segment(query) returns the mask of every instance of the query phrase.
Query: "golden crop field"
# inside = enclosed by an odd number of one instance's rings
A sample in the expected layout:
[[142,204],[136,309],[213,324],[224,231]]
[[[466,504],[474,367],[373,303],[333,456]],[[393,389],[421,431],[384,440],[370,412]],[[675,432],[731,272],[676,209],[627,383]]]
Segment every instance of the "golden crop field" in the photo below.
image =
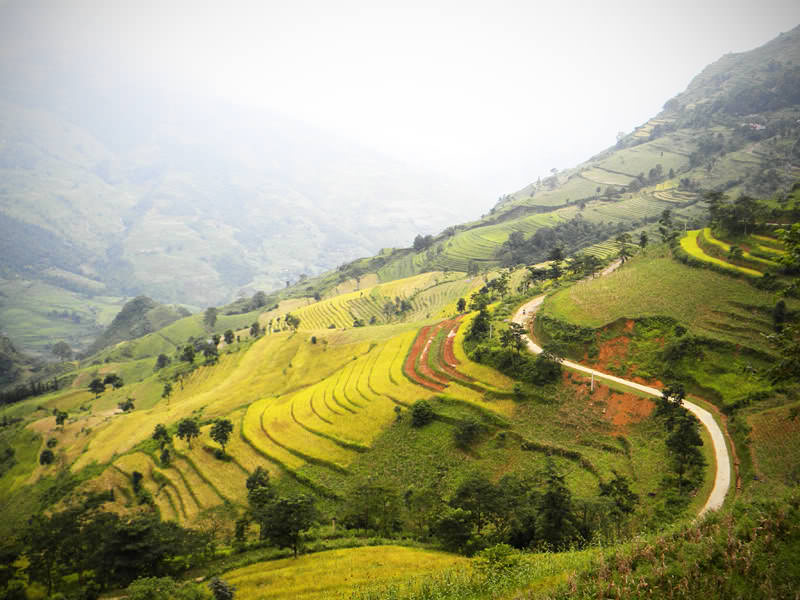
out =
[[237,587],[237,598],[244,600],[267,599],[318,600],[334,598],[355,589],[379,588],[394,583],[403,583],[416,576],[432,573],[459,566],[468,567],[470,560],[464,557],[439,552],[396,546],[376,546],[326,551],[287,559],[258,563],[225,573],[221,578]]

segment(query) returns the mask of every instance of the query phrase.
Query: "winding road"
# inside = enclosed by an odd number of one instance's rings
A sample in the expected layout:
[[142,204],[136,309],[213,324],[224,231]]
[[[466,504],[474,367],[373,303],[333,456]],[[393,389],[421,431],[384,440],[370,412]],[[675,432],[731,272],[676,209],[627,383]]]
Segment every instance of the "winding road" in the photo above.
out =
[[[698,517],[710,510],[716,510],[720,508],[730,487],[731,479],[730,461],[726,442],[722,431],[710,412],[691,402],[683,400],[682,405],[697,417],[710,434],[714,451],[716,463],[716,474],[713,488]],[[658,389],[620,378],[579,364],[568,360],[563,360],[562,364],[571,369],[593,375],[597,378],[615,382],[656,397],[661,397],[662,392]],[[542,295],[531,300],[519,308],[512,320],[526,328],[527,323],[532,319],[546,297]],[[537,355],[542,352],[542,348],[526,335],[525,340],[529,350]]]

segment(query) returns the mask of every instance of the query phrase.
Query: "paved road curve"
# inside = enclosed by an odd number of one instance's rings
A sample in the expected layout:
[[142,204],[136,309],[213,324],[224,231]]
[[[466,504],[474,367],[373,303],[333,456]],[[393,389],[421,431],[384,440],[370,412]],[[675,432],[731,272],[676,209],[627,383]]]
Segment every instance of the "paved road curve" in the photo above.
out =
[[[682,405],[695,415],[708,431],[711,437],[716,461],[716,475],[713,489],[699,515],[703,515],[706,511],[719,509],[722,505],[730,486],[731,478],[730,462],[727,448],[723,434],[710,412],[691,402],[684,400]],[[569,368],[591,374],[598,378],[616,382],[657,397],[662,395],[660,390],[598,371],[564,359],[561,363]],[[521,307],[513,317],[513,321],[524,326],[535,314],[546,296],[542,295],[533,299]],[[542,348],[525,335],[526,342],[530,351],[537,354],[542,352]]]

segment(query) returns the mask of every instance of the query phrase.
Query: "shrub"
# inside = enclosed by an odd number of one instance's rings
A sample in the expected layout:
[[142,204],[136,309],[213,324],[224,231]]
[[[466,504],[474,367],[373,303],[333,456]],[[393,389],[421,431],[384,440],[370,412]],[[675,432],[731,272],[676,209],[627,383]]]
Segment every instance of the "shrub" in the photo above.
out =
[[46,449],[41,452],[40,456],[39,461],[41,465],[48,465],[54,462],[55,457],[53,452],[49,449]]
[[422,427],[430,422],[434,419],[435,414],[432,408],[428,402],[424,400],[420,400],[415,402],[411,410],[412,414],[411,425],[418,428]]

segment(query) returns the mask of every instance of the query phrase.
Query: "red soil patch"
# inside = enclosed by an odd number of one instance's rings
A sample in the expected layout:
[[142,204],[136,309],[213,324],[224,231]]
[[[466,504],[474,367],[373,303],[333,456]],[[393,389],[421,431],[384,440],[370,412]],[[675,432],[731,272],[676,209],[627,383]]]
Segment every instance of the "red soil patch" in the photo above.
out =
[[403,367],[403,373],[414,382],[422,386],[435,391],[440,392],[444,390],[445,386],[438,382],[426,378],[416,370],[417,359],[420,358],[430,338],[429,333],[432,328],[431,326],[425,326],[419,332],[412,345]]
[[461,363],[454,357],[453,346],[456,332],[460,324],[458,319],[444,322],[445,328],[449,328],[448,334],[440,348],[440,352],[436,359],[436,366],[454,379],[464,382],[469,382],[474,381],[474,378],[460,372],[455,366]]
[[593,409],[600,416],[614,427],[613,433],[624,433],[628,425],[640,422],[649,417],[656,405],[651,399],[642,397],[629,393],[619,393],[595,380],[595,387],[593,393],[583,384],[585,380],[574,381],[570,378],[570,374],[565,372],[563,376],[564,384],[573,388]]
[[460,324],[461,317],[458,317],[451,329],[445,341],[443,351],[443,362],[447,365],[454,368],[461,364],[455,356],[453,348],[455,337]]
[[416,366],[422,376],[444,386],[449,385],[449,380],[442,375],[435,372],[428,364],[428,354],[433,341],[440,331],[444,326],[446,322],[443,321],[428,329],[425,343],[419,356],[419,360]]

